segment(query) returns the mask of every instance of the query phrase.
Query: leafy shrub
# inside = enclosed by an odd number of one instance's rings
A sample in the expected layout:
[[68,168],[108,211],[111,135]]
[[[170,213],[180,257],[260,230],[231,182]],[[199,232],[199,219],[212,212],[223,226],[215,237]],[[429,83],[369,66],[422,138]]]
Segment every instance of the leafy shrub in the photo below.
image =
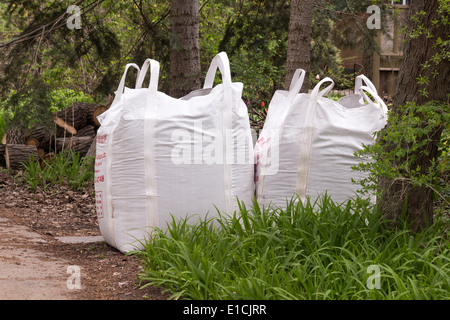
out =
[[[377,133],[378,141],[374,145],[366,146],[361,150],[356,152],[356,156],[364,158],[371,157],[374,161],[361,163],[353,168],[370,173],[368,177],[359,181],[362,187],[362,192],[369,190],[380,193],[378,182],[380,177],[386,178],[393,181],[398,180],[404,181],[416,186],[424,186],[432,190],[437,198],[440,198],[448,207],[449,201],[442,195],[450,193],[448,174],[450,170],[450,162],[448,161],[449,137],[448,125],[450,121],[449,105],[435,102],[431,102],[419,107],[413,103],[408,103],[404,106],[399,107],[396,113],[390,113],[387,128]],[[419,158],[428,159],[430,164],[427,171],[416,164]],[[436,157],[431,157],[429,145],[435,143],[438,138],[437,145],[438,149]]]
[[59,89],[51,91],[49,98],[50,106],[50,111],[53,112],[59,111],[71,106],[75,102],[80,102],[93,103],[94,101],[92,97],[88,95],[81,91],[77,91],[72,89]]

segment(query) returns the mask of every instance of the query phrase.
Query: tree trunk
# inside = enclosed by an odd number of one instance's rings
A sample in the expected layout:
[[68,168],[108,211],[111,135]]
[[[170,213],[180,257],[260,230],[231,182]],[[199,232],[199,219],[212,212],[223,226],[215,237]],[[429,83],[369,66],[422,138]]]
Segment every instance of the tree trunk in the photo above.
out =
[[171,52],[170,53],[170,94],[174,97],[178,98],[183,96],[194,90],[199,89],[201,85],[200,77],[201,73],[199,40],[199,11],[198,0],[190,0],[186,1],[178,0],[171,0],[170,23],[171,34],[170,41]]
[[[430,33],[432,37],[424,35],[414,38],[407,37],[404,49],[404,55],[402,67],[399,74],[398,85],[391,112],[399,114],[400,107],[408,102],[414,102],[418,105],[422,105],[427,102],[435,100],[443,102],[447,102],[448,84],[448,76],[450,72],[450,63],[444,58],[437,66],[431,59],[438,51],[439,47],[434,44],[438,38],[447,39],[448,35],[448,28],[441,23],[433,24],[434,20],[438,18],[437,12],[439,5],[438,0],[416,0],[411,3],[410,13],[419,19],[410,20],[410,30],[414,30],[423,25]],[[383,215],[391,222],[391,226],[395,227],[405,220],[412,231],[420,231],[433,224],[433,191],[426,186],[414,186],[407,181],[394,181],[384,178],[380,178],[380,187],[383,191],[378,202]],[[420,166],[421,172],[426,175],[431,167],[433,158],[437,158],[437,144],[440,140],[441,129],[434,132],[432,137],[417,137],[416,143],[420,143],[422,139],[432,139],[422,149],[420,153],[416,155],[416,159],[412,167]],[[424,96],[419,92],[425,88],[417,82],[420,76],[427,76],[430,81],[426,87],[428,95]],[[423,70],[421,66],[428,62],[430,67]],[[422,9],[426,14],[415,16]],[[429,155],[424,155],[425,150]],[[437,75],[432,74],[437,71]]]
[[285,76],[285,88],[289,88],[293,75],[296,69],[301,68],[305,70],[307,74],[301,92],[307,92],[309,88],[308,76],[310,67],[310,55],[311,33],[312,27],[313,5],[313,0],[291,0],[290,9],[290,17],[288,39],[287,54]]

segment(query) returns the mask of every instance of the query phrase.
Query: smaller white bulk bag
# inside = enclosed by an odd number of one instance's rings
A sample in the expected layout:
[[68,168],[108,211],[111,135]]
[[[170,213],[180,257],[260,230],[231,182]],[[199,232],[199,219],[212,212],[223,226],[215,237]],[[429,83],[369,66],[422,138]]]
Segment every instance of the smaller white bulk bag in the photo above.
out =
[[[317,84],[310,94],[298,93],[303,83],[305,72],[299,68],[294,75],[288,91],[280,90],[276,91],[269,105],[266,121],[255,146],[256,172],[255,176],[257,201],[262,205],[272,205],[283,207],[295,194],[304,202],[308,196],[314,200],[326,192],[335,202],[341,202],[355,195],[358,186],[352,182],[352,178],[356,180],[364,177],[364,173],[350,169],[362,160],[354,155],[355,151],[362,149],[363,144],[368,145],[374,142],[373,133],[380,130],[386,125],[387,107],[377,94],[371,82],[363,76],[356,78],[355,94],[344,98],[337,102],[325,97],[335,84],[330,78],[325,78]],[[321,86],[326,83],[331,84],[320,92]],[[370,100],[366,93],[370,94],[376,101],[375,103]],[[364,81],[368,86],[361,86]]]
[[[181,99],[176,99],[158,91],[159,63],[148,58],[141,69],[135,89],[128,89],[122,94],[124,80],[120,83],[116,99],[104,118],[98,132],[96,173],[96,194],[103,207],[98,213],[100,229],[105,240],[113,246],[124,252],[143,248],[143,242],[155,226],[164,230],[173,218],[178,219],[188,216],[195,218],[214,217],[220,212],[230,214],[238,209],[237,199],[250,204],[254,196],[254,183],[253,148],[247,108],[241,98],[243,84],[232,82],[229,62],[225,53],[220,53],[213,60],[207,74],[204,89],[196,91]],[[149,88],[140,88],[149,67],[151,72]],[[222,73],[222,83],[212,87],[217,68]]]

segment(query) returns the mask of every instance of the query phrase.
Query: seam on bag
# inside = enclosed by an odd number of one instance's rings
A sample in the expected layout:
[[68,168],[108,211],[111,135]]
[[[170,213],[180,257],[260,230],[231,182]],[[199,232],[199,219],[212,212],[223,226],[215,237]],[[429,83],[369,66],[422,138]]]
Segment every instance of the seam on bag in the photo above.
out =
[[[108,227],[110,235],[110,239],[112,247],[117,247],[116,242],[115,236],[114,231],[115,233],[114,222],[114,211],[112,191],[112,149],[114,137],[114,133],[120,121],[120,120],[114,122],[115,123],[110,132],[107,147],[107,153],[105,173],[106,177],[106,190],[108,202]],[[123,100],[120,101],[123,103]]]
[[304,120],[303,127],[303,133],[300,139],[300,144],[299,157],[297,171],[296,193],[300,198],[304,204],[306,200],[306,193],[308,186],[309,172],[310,168],[311,154],[311,150],[314,131],[316,111],[318,102],[320,98],[314,100],[310,95],[310,99],[308,105],[307,113]]
[[146,109],[144,123],[144,148],[143,152],[144,156],[146,188],[146,195],[145,199],[146,203],[146,218],[147,226],[156,227],[159,223],[159,216],[157,206],[158,205],[156,196],[157,192],[156,170],[154,154],[155,138],[156,117],[157,109],[157,93],[155,93],[148,97],[148,100],[146,104]]
[[[227,162],[228,155],[233,155],[234,150],[227,150],[227,146],[234,146],[227,138],[234,139],[232,132],[230,138],[226,132],[232,129],[232,121],[233,95],[233,91],[230,86],[224,85],[223,95],[224,94],[222,101],[223,101],[222,109],[223,108],[222,118],[223,120],[222,131],[224,143],[223,146],[223,169],[224,191],[224,201],[225,211],[228,215],[232,213],[233,203],[232,180],[231,171],[231,164]],[[234,157],[230,160],[234,161]]]

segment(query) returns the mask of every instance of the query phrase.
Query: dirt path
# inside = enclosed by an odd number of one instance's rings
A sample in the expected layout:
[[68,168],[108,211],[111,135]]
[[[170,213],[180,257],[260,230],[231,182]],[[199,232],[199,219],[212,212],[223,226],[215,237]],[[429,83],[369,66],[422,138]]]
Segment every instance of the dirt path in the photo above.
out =
[[[41,299],[49,300],[53,299],[114,300],[154,300],[167,299],[168,295],[163,293],[160,289],[152,287],[140,288],[137,277],[140,269],[140,263],[136,257],[125,255],[103,241],[88,243],[70,243],[57,240],[63,238],[97,237],[101,236],[97,222],[93,184],[79,191],[71,191],[65,186],[60,186],[46,193],[39,191],[33,194],[24,184],[20,183],[20,175],[13,177],[0,168],[0,299],[36,300]],[[72,276],[72,285],[73,289],[68,289],[67,280]],[[78,275],[81,283],[78,289],[75,279]],[[75,269],[67,269],[75,265]]]
[[4,218],[0,218],[0,300],[54,300],[79,299],[79,294],[74,288],[76,284],[75,280],[70,282],[73,289],[69,289],[67,285],[67,279],[72,275],[67,273],[68,266],[70,266],[69,261],[61,258],[57,258],[48,253],[36,249],[37,246],[47,243],[52,239],[47,239],[23,226],[15,224],[11,220]]
[[104,242],[74,243],[60,241],[57,237],[33,230],[14,218],[15,211],[0,207],[0,300],[156,300],[167,299],[169,295],[164,293],[159,288],[149,287],[140,290],[137,277],[140,265],[136,257],[125,255]]

